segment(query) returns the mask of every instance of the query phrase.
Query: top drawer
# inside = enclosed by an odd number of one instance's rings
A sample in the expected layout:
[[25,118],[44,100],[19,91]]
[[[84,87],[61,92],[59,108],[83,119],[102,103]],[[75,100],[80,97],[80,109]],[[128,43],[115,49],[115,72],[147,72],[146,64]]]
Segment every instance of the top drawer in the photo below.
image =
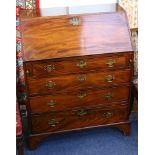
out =
[[62,60],[59,59],[51,60],[36,62],[26,63],[26,71],[27,77],[31,77],[35,78],[52,76],[56,76],[64,74],[77,73],[81,73],[87,71],[97,71],[97,70],[123,68],[127,68],[129,67],[131,63],[132,57],[130,54],[123,54],[125,55],[106,56],[106,57],[102,55],[100,56],[93,56],[89,57],[89,56],[79,58],[66,58]]

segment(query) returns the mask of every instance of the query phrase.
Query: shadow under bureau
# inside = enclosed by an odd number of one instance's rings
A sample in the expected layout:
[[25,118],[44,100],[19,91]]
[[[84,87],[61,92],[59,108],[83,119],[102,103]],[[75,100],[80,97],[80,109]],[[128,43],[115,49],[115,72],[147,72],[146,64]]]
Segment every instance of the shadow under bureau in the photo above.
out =
[[54,16],[43,16],[39,11],[33,10],[22,10],[21,13],[22,35],[24,56],[24,67],[26,80],[27,94],[27,99],[26,104],[29,129],[29,143],[30,149],[35,149],[41,140],[52,134],[95,127],[108,126],[116,127],[123,131],[125,135],[130,135],[130,128],[129,115],[131,106],[130,102],[131,90],[131,85],[133,70],[133,52],[128,24],[125,12],[121,10],[117,10],[113,12],[103,13],[74,14]]

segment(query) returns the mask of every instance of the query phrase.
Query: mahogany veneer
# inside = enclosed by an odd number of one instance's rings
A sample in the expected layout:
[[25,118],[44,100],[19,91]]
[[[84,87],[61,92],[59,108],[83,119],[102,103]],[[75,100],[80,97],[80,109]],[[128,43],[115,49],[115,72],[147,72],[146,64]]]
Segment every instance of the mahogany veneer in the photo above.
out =
[[72,15],[52,16],[42,16],[38,10],[23,10],[21,13],[22,32],[24,47],[24,65],[27,88],[27,105],[29,128],[30,132],[29,139],[29,145],[31,149],[35,149],[40,141],[46,137],[52,134],[69,131],[95,127],[108,126],[116,127],[123,131],[125,135],[130,135],[130,129],[129,114],[130,112],[131,84],[133,72],[133,52],[128,24],[125,12],[119,9],[113,12],[103,13],[96,13]]
[[128,120],[128,113],[124,111],[128,111],[129,107],[126,105],[116,105],[118,106],[101,107],[97,108],[97,107],[91,109],[86,108],[82,108],[74,110],[71,111],[71,110],[64,112],[60,112],[47,114],[41,115],[33,115],[32,118],[32,126],[31,131],[36,134],[36,133],[55,132],[69,130],[75,129],[101,125],[114,123],[126,121]]
[[129,96],[130,92],[129,86],[122,86],[120,87],[115,87],[106,89],[94,90],[89,90],[85,91],[68,93],[58,94],[55,93],[51,95],[37,96],[31,97],[29,98],[30,102],[30,108],[32,113],[38,113],[54,111],[60,111],[69,109],[73,109],[75,107],[83,107],[100,105],[104,104],[106,105],[110,105],[117,104],[114,102],[125,101],[129,100]]
[[29,89],[30,94],[33,95],[38,94],[42,94],[58,92],[66,92],[78,91],[82,89],[102,88],[105,87],[114,86],[118,86],[121,84],[128,84],[126,83],[130,82],[130,78],[131,70],[116,70],[118,71],[114,71],[98,72],[93,73],[77,74],[79,75],[74,74],[62,76],[53,77],[40,79],[32,79],[28,81]]

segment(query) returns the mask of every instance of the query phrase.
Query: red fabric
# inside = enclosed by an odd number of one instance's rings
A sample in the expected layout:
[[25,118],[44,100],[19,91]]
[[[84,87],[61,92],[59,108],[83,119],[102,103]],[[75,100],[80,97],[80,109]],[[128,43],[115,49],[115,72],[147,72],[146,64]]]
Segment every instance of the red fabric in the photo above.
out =
[[16,38],[16,42],[21,42],[23,40],[20,38]]
[[[16,51],[17,67],[17,91],[18,101],[20,101],[20,105],[21,104],[25,102],[25,96],[26,92],[25,83],[24,71],[23,66],[23,56],[22,45],[21,30],[21,26],[19,21],[19,25],[16,26],[16,33],[17,31],[16,38],[17,49]],[[20,13],[21,8],[22,9],[24,9],[18,6],[16,8],[16,20],[20,21],[19,17]]]
[[23,53],[24,52],[20,51],[17,53],[17,58],[20,57],[22,57]]
[[36,9],[39,9],[40,7],[40,0],[36,0]]
[[18,103],[16,105],[16,136],[18,136],[22,135],[22,125],[21,118],[19,110]]
[[[20,83],[24,83],[25,81],[24,77],[25,79],[24,75],[21,75],[19,81]],[[25,88],[21,88],[21,90],[25,90]]]
[[16,6],[16,16],[18,17],[20,14],[20,6]]
[[15,27],[17,28],[15,29],[20,30],[20,26],[19,25]]

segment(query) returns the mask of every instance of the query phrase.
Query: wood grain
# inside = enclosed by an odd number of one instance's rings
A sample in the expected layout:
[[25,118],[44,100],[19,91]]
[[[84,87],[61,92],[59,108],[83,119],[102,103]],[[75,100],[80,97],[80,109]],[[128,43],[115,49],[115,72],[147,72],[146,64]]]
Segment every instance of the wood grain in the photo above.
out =
[[[72,16],[63,16],[47,17],[31,18],[25,19],[21,17],[22,27],[23,40],[24,44],[24,61],[34,61],[38,60],[47,59],[70,57],[79,56],[94,55],[98,54],[120,52],[129,51],[133,51],[131,43],[130,35],[128,25],[125,14],[121,12],[114,13],[103,13],[82,15]],[[76,26],[70,25],[69,21],[72,17],[76,17],[81,21],[80,25]]]
[[[112,105],[109,109],[104,108],[86,109],[84,110],[87,111],[85,114],[80,116],[78,113],[79,113],[81,109],[73,110],[75,111],[70,111],[55,113],[40,115],[32,115],[32,133],[36,133],[53,132],[59,131],[76,129],[85,127],[94,126],[100,125],[126,121],[128,118],[128,110],[129,110],[128,106],[117,106],[117,110],[116,108],[115,110],[116,106],[112,107]],[[52,126],[50,123],[51,121],[56,122],[56,124]]]
[[[23,14],[21,15],[22,33],[24,57],[24,65],[26,81],[27,99],[26,104],[30,135],[29,136],[29,145],[31,149],[35,149],[40,141],[51,134],[104,126],[113,126],[118,128],[123,131],[128,136],[130,132],[129,116],[131,107],[130,103],[131,99],[131,87],[133,72],[133,52],[130,35],[130,32],[126,15],[123,10],[118,7],[117,12],[84,14],[78,15],[52,16],[43,16],[35,10],[23,10]],[[70,20],[74,18],[80,21],[79,25],[71,25]]]
[[92,56],[71,58],[61,59],[55,59],[47,61],[40,61],[28,63],[26,63],[26,71],[29,71],[28,78],[30,77],[37,78],[45,77],[58,76],[66,74],[75,73],[82,73],[90,71],[100,71],[109,70],[120,69],[129,68],[131,64],[132,57],[132,53],[125,53],[127,54],[119,55],[120,54],[114,55],[114,54],[110,56],[111,55],[105,56],[107,55],[98,55]]
[[[112,71],[102,72],[90,73],[75,75],[68,75],[56,77],[39,79],[32,79],[28,81],[29,89],[29,93],[32,95],[47,94],[57,92],[57,93],[61,91],[62,92],[71,92],[79,90],[83,90],[96,88],[100,88],[112,86],[118,86],[121,84],[127,84],[130,82],[130,78],[131,74],[130,69],[126,69],[128,70],[122,70]],[[110,76],[112,76],[112,78],[113,78],[111,82],[108,82],[107,78]],[[86,79],[82,81],[78,80],[82,77]],[[54,85],[53,88],[49,88],[48,85]]]
[[[129,86],[125,86],[123,87],[119,87],[111,88],[100,90],[95,90],[79,92],[62,94],[55,94],[43,96],[40,96],[30,97],[30,104],[31,112],[34,113],[39,113],[55,111],[60,111],[69,109],[73,109],[79,107],[83,107],[92,106],[96,107],[96,106],[104,104],[107,105],[111,105],[116,104],[122,101],[128,101],[129,99],[130,88]],[[82,98],[80,98],[80,94],[82,93],[86,95]]]

